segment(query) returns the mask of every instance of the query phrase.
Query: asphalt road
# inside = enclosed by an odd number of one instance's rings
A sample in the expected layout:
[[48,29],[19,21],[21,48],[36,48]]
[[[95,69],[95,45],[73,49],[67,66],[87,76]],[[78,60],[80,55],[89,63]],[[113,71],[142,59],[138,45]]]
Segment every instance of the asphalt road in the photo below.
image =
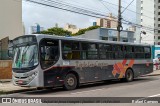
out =
[[[78,89],[71,91],[65,91],[61,88],[50,90],[43,90],[31,91],[6,95],[4,96],[15,97],[138,97],[142,98],[142,97],[146,98],[155,97],[160,97],[160,76],[146,76],[148,77],[143,77],[136,79],[132,82],[127,83],[118,81],[108,81],[104,83],[100,82],[96,84],[85,85],[78,88]],[[77,105],[77,106],[81,105],[86,106],[95,106],[99,105],[106,106],[106,104],[54,104],[54,106],[68,106]],[[131,104],[129,104],[123,104],[123,106],[127,106]],[[111,106],[113,105],[114,106],[119,104],[109,104]],[[44,105],[52,105],[50,104],[43,104]],[[157,106],[159,106],[159,104],[154,104]],[[16,105],[19,106],[21,106],[21,104]],[[138,104],[132,104],[136,106]],[[43,105],[41,104],[39,105],[39,106]],[[140,104],[138,105],[142,105],[144,104]],[[146,104],[144,105],[146,106]],[[148,104],[150,106],[151,104],[150,105]]]

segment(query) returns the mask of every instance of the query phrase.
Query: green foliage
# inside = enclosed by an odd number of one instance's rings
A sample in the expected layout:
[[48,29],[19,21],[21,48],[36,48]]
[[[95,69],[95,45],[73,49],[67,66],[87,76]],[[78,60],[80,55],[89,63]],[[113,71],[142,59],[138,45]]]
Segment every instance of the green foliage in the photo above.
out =
[[51,35],[56,34],[54,35],[62,36],[71,35],[71,32],[63,29],[63,28],[54,27],[47,30],[43,31],[42,31],[39,33],[36,34],[47,34]]
[[93,26],[83,29],[79,30],[77,33],[73,34],[73,36],[82,35],[80,34],[85,34],[86,31],[90,31],[91,30],[100,28],[100,26]]
[[100,28],[100,26],[90,26],[92,27],[85,28],[78,31],[77,33],[73,34],[69,31],[65,30],[62,28],[54,27],[44,31],[42,31],[39,33],[36,34],[45,34],[54,35],[52,34],[60,36],[64,36],[68,35],[75,36],[83,34],[85,34],[86,31],[89,31],[95,29]]

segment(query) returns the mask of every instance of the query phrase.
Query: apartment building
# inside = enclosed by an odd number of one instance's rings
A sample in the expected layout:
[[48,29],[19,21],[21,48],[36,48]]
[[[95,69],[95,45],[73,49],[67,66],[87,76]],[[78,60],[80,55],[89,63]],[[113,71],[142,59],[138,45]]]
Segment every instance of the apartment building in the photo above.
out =
[[[155,14],[158,14],[156,13],[157,9],[154,7],[158,7],[155,5],[159,5],[156,3],[155,4],[156,0],[137,0],[136,3],[136,12],[137,24],[141,25],[141,27],[136,27],[136,42],[139,43],[153,44],[157,44],[157,35],[154,30],[155,27],[156,29],[155,25],[156,27],[155,23],[156,25],[155,19],[156,21],[155,17],[156,18]],[[145,32],[146,32],[146,34],[142,33]]]

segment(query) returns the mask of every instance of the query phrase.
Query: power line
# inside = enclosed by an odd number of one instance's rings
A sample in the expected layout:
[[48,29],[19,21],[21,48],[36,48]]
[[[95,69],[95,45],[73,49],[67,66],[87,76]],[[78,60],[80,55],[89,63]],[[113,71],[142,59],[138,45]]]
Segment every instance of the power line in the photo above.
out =
[[[150,17],[146,15],[142,15],[142,14],[132,10],[128,9],[125,10],[127,10],[134,13],[138,14],[151,19],[155,19],[152,17]],[[117,7],[119,5],[115,4],[102,0],[102,1],[115,6]],[[123,8],[126,8],[122,6],[120,6]]]
[[[64,4],[52,1],[53,2],[48,2],[44,0],[41,0],[41,2],[39,2],[36,0],[24,0],[26,1],[37,4],[49,7],[51,7],[63,10],[72,12],[77,13],[84,15],[91,16],[97,18],[106,17],[106,15],[105,15],[91,11],[79,8]],[[51,3],[54,3],[54,5],[51,5]],[[64,7],[59,7],[59,6],[63,6]],[[50,1],[52,0],[48,0]],[[47,4],[48,3],[50,4]]]
[[133,0],[129,3],[129,4],[121,13],[122,15],[124,11],[125,13],[125,10],[135,1]]
[[[39,2],[36,0],[37,1],[33,0],[24,0],[26,1],[37,4],[49,7],[51,7],[67,11],[70,11],[71,12],[80,14],[93,17],[98,18],[106,18],[106,15],[97,13],[92,11],[87,10],[72,6],[68,5],[64,5],[63,3],[56,2],[58,3],[55,5],[54,4],[56,3],[51,0],[48,0],[51,1],[53,2],[47,2],[49,1],[47,0],[40,0],[44,2]],[[127,25],[131,25],[131,24],[135,26],[136,27],[142,28],[142,27],[147,29],[150,30],[156,30],[145,26],[142,26],[138,24],[135,24],[129,21],[125,20],[124,19],[122,23]],[[117,20],[113,20],[111,21],[116,21],[117,23]],[[60,7],[61,6],[63,7]]]

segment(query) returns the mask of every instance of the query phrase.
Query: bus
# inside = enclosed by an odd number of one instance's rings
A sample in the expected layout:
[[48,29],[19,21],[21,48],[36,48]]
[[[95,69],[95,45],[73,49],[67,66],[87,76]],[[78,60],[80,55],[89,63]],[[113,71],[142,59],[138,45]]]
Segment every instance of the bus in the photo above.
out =
[[133,79],[146,74],[153,72],[153,65],[151,49],[152,45],[147,45],[135,44],[123,42],[118,42],[99,40],[86,39],[73,37],[63,37],[52,35],[42,35],[37,34],[33,35],[26,35],[15,38],[12,42],[13,47],[13,56],[12,73],[13,84],[18,86],[27,87],[34,87],[41,88],[39,87],[49,88],[63,86],[67,90],[71,90],[75,89],[79,86],[85,84],[92,83],[100,81],[119,79],[125,80],[127,82],[133,81]]

